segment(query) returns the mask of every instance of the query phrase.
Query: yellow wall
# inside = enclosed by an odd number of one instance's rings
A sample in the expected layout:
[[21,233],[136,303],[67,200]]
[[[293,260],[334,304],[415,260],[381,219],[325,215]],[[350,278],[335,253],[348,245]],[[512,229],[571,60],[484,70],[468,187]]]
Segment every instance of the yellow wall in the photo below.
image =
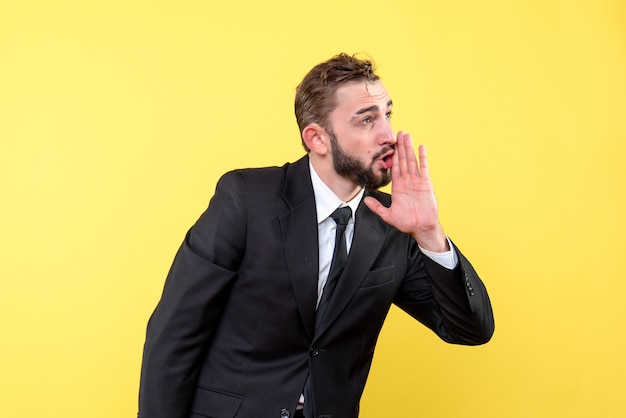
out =
[[340,51],[370,53],[395,101],[395,125],[427,145],[445,229],[475,264],[491,292],[498,328],[490,345],[476,348],[448,346],[394,309],[384,330],[362,406],[362,418],[390,416],[449,417],[622,417],[626,412],[626,281],[624,277],[626,191],[626,6],[622,0],[536,1],[329,0],[311,1],[43,1],[1,0],[0,5],[0,417],[134,417],[144,326],[161,292],[164,277],[183,235],[207,204],[218,176],[230,168],[276,164],[297,159],[302,153],[292,110],[294,88],[309,67]]

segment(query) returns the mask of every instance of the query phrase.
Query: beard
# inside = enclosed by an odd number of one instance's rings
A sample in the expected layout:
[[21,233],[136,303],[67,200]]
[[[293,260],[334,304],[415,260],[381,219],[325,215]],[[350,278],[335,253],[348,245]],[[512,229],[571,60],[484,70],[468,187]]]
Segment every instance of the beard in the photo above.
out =
[[385,147],[373,157],[371,163],[367,165],[355,157],[343,150],[339,144],[334,132],[329,132],[334,170],[340,175],[363,187],[367,190],[375,190],[390,183],[391,179],[391,169],[380,169],[376,170],[374,166],[376,160],[393,149],[388,146]]

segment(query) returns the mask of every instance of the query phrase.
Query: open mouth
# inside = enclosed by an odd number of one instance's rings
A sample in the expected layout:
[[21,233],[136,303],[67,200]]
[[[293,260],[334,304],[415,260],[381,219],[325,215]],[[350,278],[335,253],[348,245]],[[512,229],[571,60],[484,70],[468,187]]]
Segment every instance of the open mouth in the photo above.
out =
[[394,152],[395,151],[391,150],[381,156],[378,160],[381,164],[381,166],[385,169],[389,169],[392,167],[393,163],[393,156]]

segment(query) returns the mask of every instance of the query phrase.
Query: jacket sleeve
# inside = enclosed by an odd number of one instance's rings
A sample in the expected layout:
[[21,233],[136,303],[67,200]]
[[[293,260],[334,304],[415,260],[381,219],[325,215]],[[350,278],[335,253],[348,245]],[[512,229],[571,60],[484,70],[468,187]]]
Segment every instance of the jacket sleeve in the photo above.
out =
[[441,266],[415,249],[411,251],[412,263],[408,274],[395,302],[399,307],[431,329],[444,341],[455,344],[474,345],[484,344],[490,340],[494,331],[494,319],[490,300],[485,287],[472,265],[455,246],[459,261],[458,265],[451,270]]
[[231,285],[236,278],[245,243],[245,195],[242,191],[242,178],[235,173],[225,175],[218,183],[215,194],[208,208],[190,230],[176,255],[166,280],[162,296],[148,323],[141,370],[139,398],[139,418],[179,418],[188,417],[197,378],[197,374],[204,351],[218,322]]

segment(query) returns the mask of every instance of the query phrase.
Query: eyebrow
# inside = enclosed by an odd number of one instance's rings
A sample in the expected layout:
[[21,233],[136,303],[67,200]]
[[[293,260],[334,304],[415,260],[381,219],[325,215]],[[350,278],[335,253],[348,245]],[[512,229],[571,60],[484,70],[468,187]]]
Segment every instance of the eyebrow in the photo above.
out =
[[[379,109],[378,105],[374,105],[369,107],[360,109],[354,114],[358,115],[362,115],[361,114],[373,111],[378,111]],[[390,99],[387,104],[387,108],[388,108],[392,106],[392,102]]]

